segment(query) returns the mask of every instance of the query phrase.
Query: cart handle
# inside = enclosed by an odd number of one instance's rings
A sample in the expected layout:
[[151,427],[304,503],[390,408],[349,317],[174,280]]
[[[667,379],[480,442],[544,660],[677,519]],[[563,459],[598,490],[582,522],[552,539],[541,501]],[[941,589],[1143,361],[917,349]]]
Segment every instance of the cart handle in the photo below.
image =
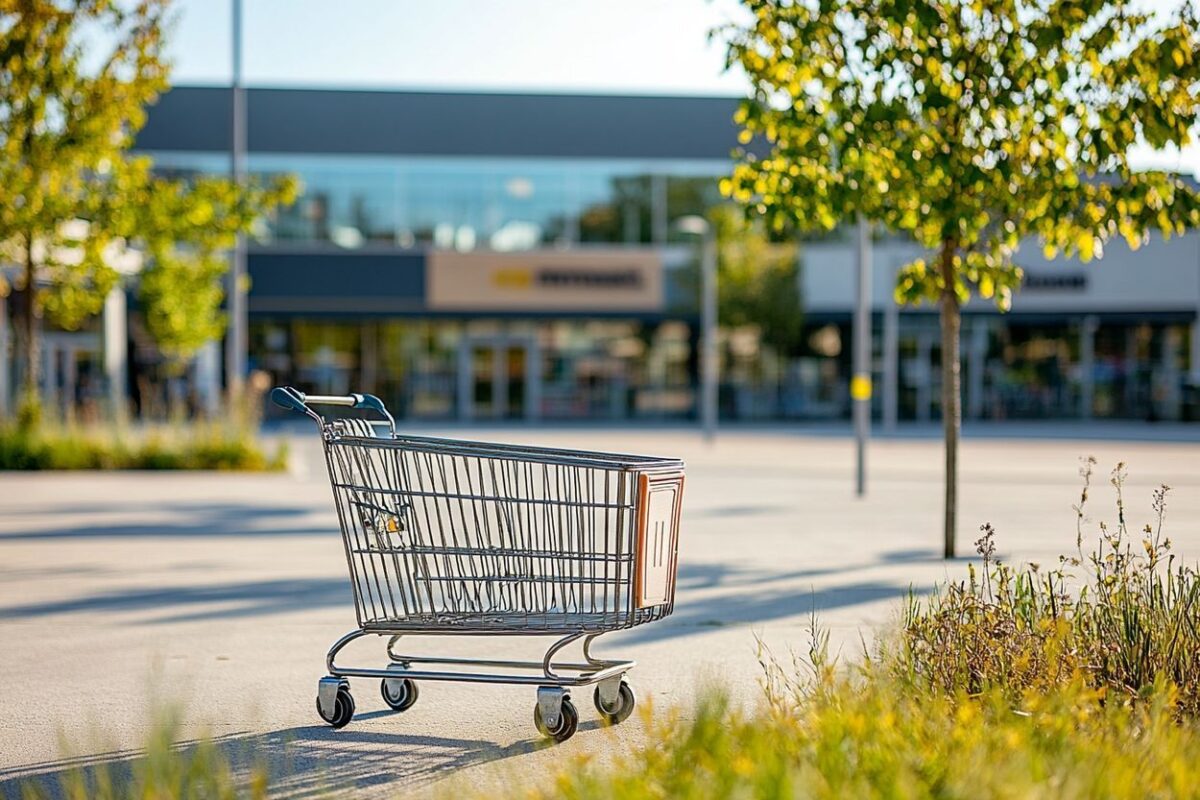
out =
[[395,422],[382,401],[374,395],[357,393],[343,396],[308,395],[292,387],[277,387],[272,390],[270,397],[275,404],[283,408],[304,413],[322,426],[325,420],[309,406],[314,405],[330,405],[373,410],[385,418],[394,437],[395,433]]

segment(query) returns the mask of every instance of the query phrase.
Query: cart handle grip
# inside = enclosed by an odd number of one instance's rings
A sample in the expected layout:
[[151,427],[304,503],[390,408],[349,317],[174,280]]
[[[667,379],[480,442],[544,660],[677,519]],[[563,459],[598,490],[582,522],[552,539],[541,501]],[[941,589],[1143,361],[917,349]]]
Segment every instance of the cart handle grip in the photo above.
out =
[[312,409],[309,405],[331,405],[348,407],[358,409],[369,409],[375,411],[386,419],[393,435],[395,434],[395,422],[382,401],[374,395],[357,393],[343,396],[308,395],[292,387],[277,387],[272,390],[270,397],[275,404],[283,408],[304,413],[319,423],[323,424],[323,418]]

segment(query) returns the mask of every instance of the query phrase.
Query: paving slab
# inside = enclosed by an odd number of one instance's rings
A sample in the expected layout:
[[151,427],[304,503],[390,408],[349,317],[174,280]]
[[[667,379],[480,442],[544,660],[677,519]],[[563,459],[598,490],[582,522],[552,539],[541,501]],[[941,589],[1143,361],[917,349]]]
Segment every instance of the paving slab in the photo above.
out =
[[[315,689],[328,645],[355,624],[342,547],[316,438],[303,429],[290,436],[295,466],[289,474],[145,473],[0,473],[0,671],[5,712],[0,718],[0,796],[33,774],[52,784],[64,771],[82,764],[126,770],[155,718],[169,705],[183,711],[183,739],[211,736],[242,766],[266,759],[279,796],[307,797],[338,789],[360,797],[419,796],[533,783],[582,758],[603,758],[646,737],[639,714],[614,729],[600,727],[589,696],[578,697],[581,731],[563,746],[545,747],[533,727],[531,688],[424,684],[418,704],[401,716],[386,710],[374,682],[356,681],[357,718],[343,731],[331,731],[314,716]],[[927,435],[875,440],[870,449],[868,497],[853,497],[853,444],[844,436],[779,427],[724,432],[711,447],[683,429],[455,429],[452,435],[680,456],[688,462],[676,614],[664,621],[599,639],[596,651],[639,660],[632,676],[641,704],[660,709],[687,702],[705,685],[721,684],[743,703],[760,697],[757,641],[780,653],[804,648],[813,609],[848,658],[881,626],[890,624],[904,595],[965,574],[965,561],[940,559],[941,444]],[[1128,463],[1127,503],[1137,524],[1150,518],[1150,493],[1160,482],[1172,485],[1166,528],[1183,558],[1200,561],[1200,443],[1088,437],[1088,428],[1072,427],[1066,440],[1042,431],[1022,440],[986,435],[966,440],[962,449],[960,552],[969,554],[980,523],[994,523],[1003,557],[1049,563],[1074,548],[1079,456],[1092,454],[1099,462],[1091,512],[1093,522],[1114,517],[1106,473],[1118,460]],[[496,638],[428,641],[447,654],[538,658],[543,640]],[[383,663],[377,641],[357,644],[360,661]]]

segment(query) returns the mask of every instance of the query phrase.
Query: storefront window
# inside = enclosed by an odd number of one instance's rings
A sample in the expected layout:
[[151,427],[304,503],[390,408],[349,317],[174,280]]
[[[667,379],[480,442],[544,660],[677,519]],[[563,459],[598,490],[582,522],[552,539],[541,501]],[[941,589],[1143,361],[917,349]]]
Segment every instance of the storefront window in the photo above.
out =
[[399,166],[402,197],[400,226],[401,238],[446,249],[471,250],[483,247],[501,251],[523,250],[571,241],[567,214],[572,192],[570,172],[545,161],[531,160],[430,159],[409,161]]
[[211,175],[228,174],[231,167],[230,157],[226,154],[216,153],[181,152],[152,153],[154,172],[160,176],[176,179],[185,179],[197,175]]
[[[666,194],[668,215],[671,220],[693,215],[703,216],[711,209],[722,202],[717,181],[708,175],[675,175],[667,177]],[[668,240],[674,242],[690,241],[688,236],[671,225],[668,229]]]
[[388,159],[270,155],[253,155],[249,161],[250,171],[265,176],[286,173],[297,175],[301,184],[301,194],[293,205],[279,210],[271,227],[272,238],[286,241],[327,241],[348,249],[361,247],[370,242],[395,242],[399,203],[396,171]]
[[[247,159],[251,173],[266,177],[286,173],[298,176],[302,188],[296,203],[275,213],[261,239],[293,242],[320,241],[351,249],[377,242],[402,246],[430,245],[439,249],[516,251],[578,243],[646,245],[671,240],[670,219],[702,212],[718,201],[717,180],[729,167],[722,161],[523,158],[354,156],[254,153]],[[224,154],[165,153],[151,153],[165,174],[226,174],[230,166]]]
[[651,242],[653,237],[653,183],[651,175],[596,167],[581,171],[579,200],[575,214],[578,221],[579,241],[587,243],[632,244],[643,244]]

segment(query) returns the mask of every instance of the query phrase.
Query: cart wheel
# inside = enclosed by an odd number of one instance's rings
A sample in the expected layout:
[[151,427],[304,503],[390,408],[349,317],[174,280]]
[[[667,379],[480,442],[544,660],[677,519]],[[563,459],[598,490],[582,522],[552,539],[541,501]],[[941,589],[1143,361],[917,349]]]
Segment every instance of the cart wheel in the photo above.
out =
[[334,713],[332,717],[327,717],[321,707],[319,697],[317,701],[317,710],[320,717],[335,729],[343,728],[350,722],[355,712],[355,703],[349,689],[345,687],[340,687],[337,692]]
[[418,699],[419,691],[416,683],[410,679],[385,678],[381,680],[380,686],[382,698],[389,707],[395,711],[402,712],[412,707]]
[[568,696],[564,696],[562,700],[560,717],[558,725],[552,730],[546,725],[543,719],[540,705],[535,705],[534,718],[535,725],[542,735],[552,739],[559,743],[566,741],[576,732],[578,725],[578,712]]
[[635,705],[636,697],[631,687],[626,681],[622,680],[619,687],[618,699],[614,707],[605,707],[601,700],[599,686],[594,691],[594,703],[596,708],[601,715],[609,724],[616,725],[628,718],[631,714]]

